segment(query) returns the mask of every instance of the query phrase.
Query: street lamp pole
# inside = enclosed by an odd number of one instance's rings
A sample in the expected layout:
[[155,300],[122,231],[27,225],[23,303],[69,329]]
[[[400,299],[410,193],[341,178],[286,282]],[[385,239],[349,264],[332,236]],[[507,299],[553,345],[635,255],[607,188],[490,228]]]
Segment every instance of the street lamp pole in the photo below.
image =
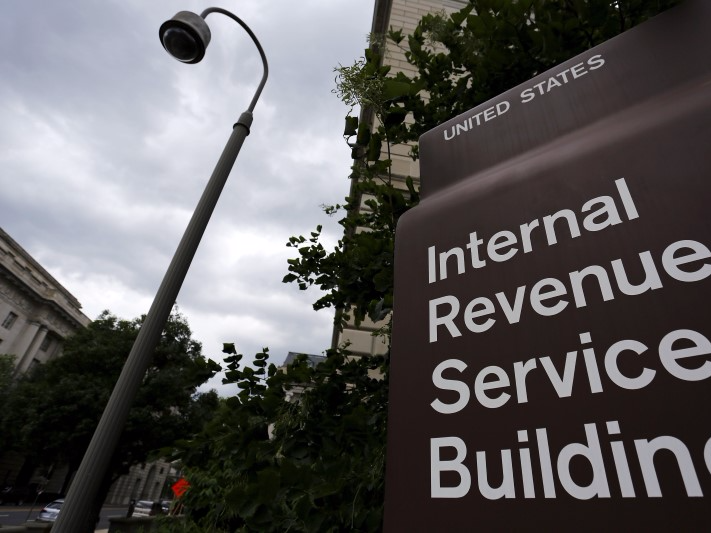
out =
[[210,41],[210,32],[204,19],[211,13],[218,13],[229,17],[245,29],[257,47],[263,63],[263,76],[248,109],[241,114],[207,184],[158,290],[81,463],[53,529],[54,533],[82,533],[94,530],[95,501],[129,414],[130,410],[156,347],[206,227],[252,123],[252,113],[266,82],[268,71],[266,56],[257,38],[249,27],[235,15],[221,8],[212,7],[203,11],[201,15],[183,11],[162,25],[159,34],[164,47],[177,59],[186,63],[195,63],[201,60]]

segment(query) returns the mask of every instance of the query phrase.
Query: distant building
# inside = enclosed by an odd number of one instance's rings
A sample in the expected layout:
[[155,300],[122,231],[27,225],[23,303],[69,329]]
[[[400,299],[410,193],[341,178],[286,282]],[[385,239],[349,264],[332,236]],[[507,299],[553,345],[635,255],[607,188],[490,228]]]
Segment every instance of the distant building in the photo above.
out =
[[[63,340],[74,332],[88,325],[92,321],[82,313],[79,301],[41,266],[41,265],[0,227],[0,354],[9,354],[15,356],[15,375],[25,373],[36,365],[61,356]],[[168,484],[176,475],[172,465],[163,461],[156,461],[150,463],[134,465],[128,474],[120,478],[112,487],[107,498],[107,503],[128,504],[130,499],[150,499],[172,498]],[[47,493],[60,493],[67,473],[66,466],[58,465],[47,472],[34,472],[29,479],[30,486],[42,485]],[[21,453],[0,454],[0,488],[14,485],[25,461]]]
[[[314,368],[321,363],[325,361],[327,357],[323,355],[303,354],[299,352],[288,352],[287,356],[283,364],[280,368],[284,369],[293,363],[298,356],[305,355],[307,359],[306,362],[312,368]],[[289,387],[285,389],[285,399],[290,402],[295,402],[299,401],[302,395],[309,385],[304,383],[292,383]]]
[[[389,29],[402,30],[405,35],[411,34],[424,15],[431,13],[452,13],[463,8],[468,4],[468,0],[375,0],[371,32],[375,35],[385,35]],[[348,350],[355,355],[364,356],[386,354],[388,347],[384,338],[375,334],[385,323],[374,323],[366,318],[358,328],[353,323],[345,327],[341,333],[335,328],[332,343],[332,348],[348,343]],[[405,179],[409,176],[419,186],[419,161],[413,161],[409,154],[410,146],[403,145],[393,147],[391,153],[385,156],[392,160],[393,183],[406,190]],[[390,41],[385,41],[384,50],[380,50],[384,64],[391,67],[390,74],[395,75],[398,71],[410,76],[417,73],[416,69],[406,61],[404,51]],[[372,124],[375,119],[373,113],[363,109],[360,118],[360,123]],[[406,46],[408,41],[404,40],[401,46]]]
[[306,355],[309,366],[313,368],[326,360],[326,356],[322,355],[304,354],[297,352],[288,352],[287,356],[283,364],[284,367],[288,366],[294,362],[298,356],[302,355]]
[[46,361],[61,354],[63,339],[75,331],[90,324],[90,319],[82,313],[80,304],[76,298],[56,280],[27,252],[4,231],[0,227],[0,353],[15,355],[15,373],[23,373],[35,365]]
[[112,486],[105,501],[107,504],[128,505],[131,500],[150,500],[155,501],[174,498],[170,487],[179,477],[174,464],[161,460],[151,462],[134,465],[130,468],[129,473],[120,477]]
[[[14,355],[15,375],[25,373],[33,367],[61,355],[63,340],[74,332],[88,325],[91,320],[82,313],[79,301],[53,277],[26,251],[0,227],[0,354]],[[25,461],[24,457],[17,453],[0,454],[0,481],[3,487],[15,484]],[[61,489],[63,477],[66,473],[66,468],[53,469],[48,479],[36,472],[30,479],[30,485],[45,485],[47,492],[57,492]]]

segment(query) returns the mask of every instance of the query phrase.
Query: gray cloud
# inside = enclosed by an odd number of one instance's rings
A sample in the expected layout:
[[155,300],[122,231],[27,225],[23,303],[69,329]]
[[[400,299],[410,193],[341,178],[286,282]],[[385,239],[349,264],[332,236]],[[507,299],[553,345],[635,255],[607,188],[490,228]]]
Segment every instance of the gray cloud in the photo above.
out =
[[[204,63],[184,66],[166,55],[156,38],[159,25],[181,8],[200,12],[207,4],[190,0],[180,5],[168,0],[91,2],[86,0],[37,4],[26,0],[6,0],[0,26],[0,117],[0,225],[79,298],[90,318],[107,308],[127,319],[146,312],[190,215],[239,114],[247,107],[261,74],[261,62],[249,38],[231,21],[218,15],[209,15],[213,39]],[[267,345],[278,362],[291,350],[319,353],[330,343],[331,313],[311,311],[311,302],[318,297],[281,283],[291,251],[284,246],[290,235],[310,232],[316,224],[324,223],[329,240],[335,241],[340,228],[320,212],[320,204],[339,202],[348,193],[349,151],[340,137],[346,108],[332,93],[335,65],[348,64],[363,53],[372,14],[372,2],[337,0],[274,1],[244,0],[231,8],[258,34],[270,61],[270,78],[255,111],[254,123],[177,301],[208,354],[219,355],[221,343],[234,341],[247,356]]]

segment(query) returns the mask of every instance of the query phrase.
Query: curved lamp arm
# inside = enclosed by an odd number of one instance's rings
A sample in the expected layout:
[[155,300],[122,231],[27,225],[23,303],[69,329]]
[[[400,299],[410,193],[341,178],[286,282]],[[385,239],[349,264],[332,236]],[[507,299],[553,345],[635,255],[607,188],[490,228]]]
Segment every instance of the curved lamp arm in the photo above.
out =
[[254,109],[264,87],[268,76],[268,65],[265,53],[259,41],[256,36],[246,23],[229,11],[216,7],[211,7],[204,10],[200,15],[204,20],[210,13],[219,13],[230,18],[239,24],[246,31],[253,41],[257,48],[261,57],[263,65],[263,76],[250,104],[247,111],[251,113]]

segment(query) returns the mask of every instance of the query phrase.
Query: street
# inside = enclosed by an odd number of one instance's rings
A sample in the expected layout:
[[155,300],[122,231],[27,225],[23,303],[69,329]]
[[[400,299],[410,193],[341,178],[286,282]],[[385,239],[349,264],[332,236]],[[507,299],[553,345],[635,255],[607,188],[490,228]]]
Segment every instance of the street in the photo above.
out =
[[[45,504],[39,504],[33,508],[28,505],[20,506],[0,506],[0,526],[23,525],[27,520],[34,521]],[[101,511],[99,523],[97,525],[96,530],[106,530],[109,526],[109,522],[108,518],[111,516],[125,516],[127,511],[127,506],[105,505]]]

